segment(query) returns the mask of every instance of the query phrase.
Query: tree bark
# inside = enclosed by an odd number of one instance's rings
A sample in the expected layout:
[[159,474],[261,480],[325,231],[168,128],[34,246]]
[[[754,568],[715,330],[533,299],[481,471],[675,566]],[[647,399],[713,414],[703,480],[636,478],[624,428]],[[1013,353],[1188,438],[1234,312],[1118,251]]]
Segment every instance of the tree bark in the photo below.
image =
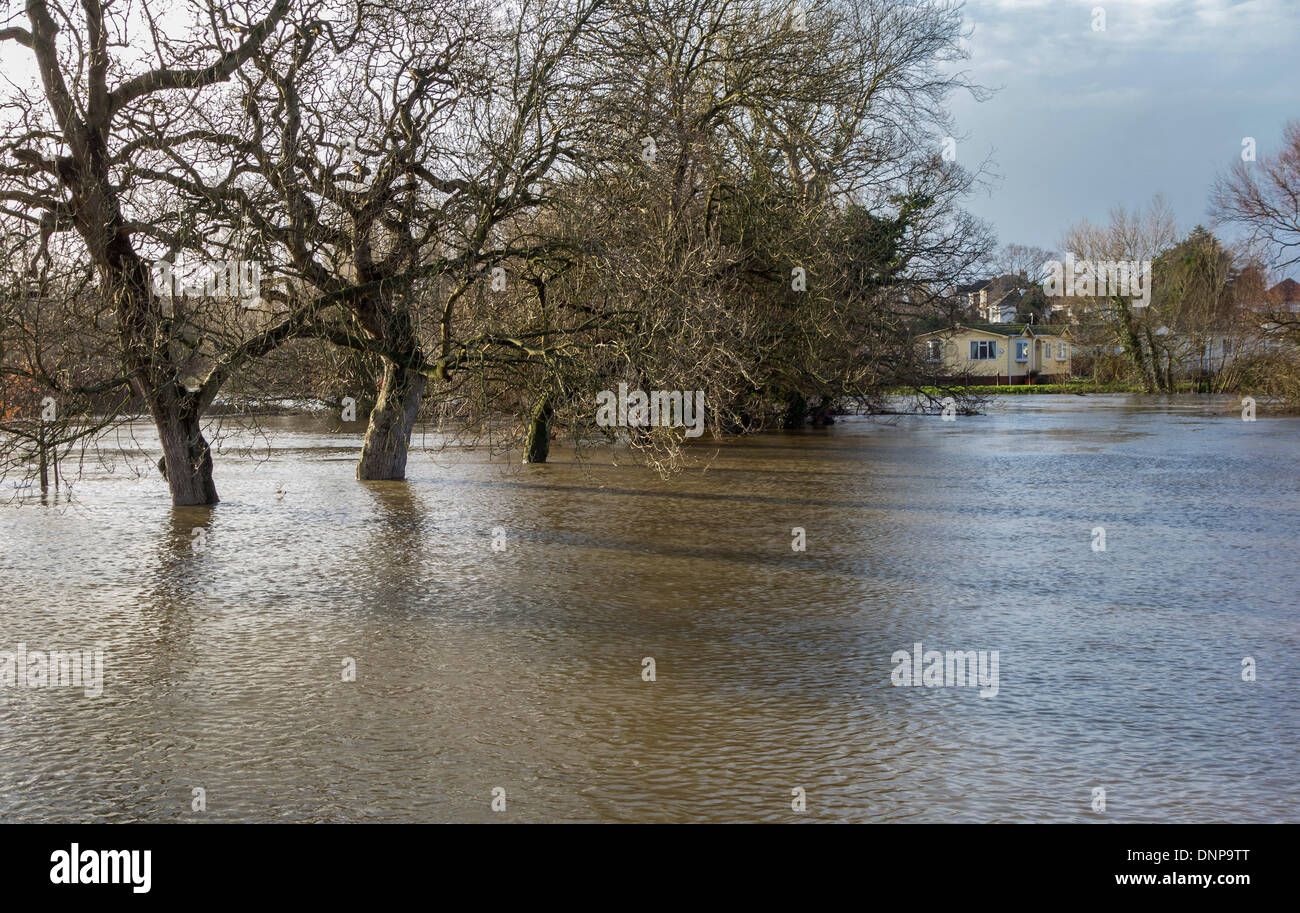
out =
[[364,481],[404,480],[409,448],[426,382],[424,375],[401,367],[385,359],[382,385],[375,405],[370,414],[367,432],[356,470],[356,479]]

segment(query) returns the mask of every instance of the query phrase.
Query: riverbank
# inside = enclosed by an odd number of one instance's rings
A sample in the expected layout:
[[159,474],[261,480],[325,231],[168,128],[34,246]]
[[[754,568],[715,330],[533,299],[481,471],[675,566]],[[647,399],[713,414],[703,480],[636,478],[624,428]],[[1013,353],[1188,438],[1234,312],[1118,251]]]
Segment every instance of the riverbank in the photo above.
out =
[[[889,395],[905,395],[918,393],[937,396],[946,394],[955,390],[978,395],[990,395],[1073,394],[1084,395],[1092,393],[1111,394],[1140,394],[1145,392],[1140,386],[1124,382],[1099,383],[1086,380],[1066,383],[1034,384],[1023,384],[971,385],[948,388],[929,386],[918,388],[896,388]],[[1194,393],[1191,384],[1180,385],[1179,393]]]
[[[1065,383],[976,385],[955,386],[948,388],[936,386],[927,386],[919,388],[896,388],[888,394],[897,396],[921,394],[935,396],[941,396],[956,391],[979,395],[1023,395],[1046,394],[1054,395],[1069,394],[1083,395],[1092,394],[1131,394],[1140,395],[1149,393],[1139,385],[1126,382],[1093,383],[1090,379]],[[1186,381],[1177,383],[1173,392],[1158,395],[1190,394],[1197,395],[1235,395],[1236,391],[1209,391],[1198,389],[1194,381]]]

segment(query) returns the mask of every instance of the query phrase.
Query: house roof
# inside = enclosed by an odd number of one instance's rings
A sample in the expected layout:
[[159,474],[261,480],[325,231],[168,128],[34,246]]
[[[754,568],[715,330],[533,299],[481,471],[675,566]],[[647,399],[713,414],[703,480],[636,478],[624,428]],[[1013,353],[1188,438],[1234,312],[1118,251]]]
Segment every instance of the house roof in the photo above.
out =
[[922,334],[918,338],[933,335],[941,335],[957,333],[964,331],[980,332],[992,335],[1007,337],[1027,336],[1032,337],[1042,337],[1065,338],[1068,332],[1063,328],[1054,328],[1050,331],[1045,331],[1040,327],[1029,324],[962,324],[958,323],[951,327]]
[[1021,296],[1018,290],[1013,289],[1006,292],[988,306],[991,308],[1017,307]]
[[1291,301],[1300,300],[1300,283],[1293,279],[1287,278],[1278,283],[1268,291],[1271,294],[1278,293],[1283,301]]
[[1027,324],[1003,323],[1001,324],[981,324],[969,325],[968,328],[1008,336],[1018,336],[1025,335],[1037,337],[1049,336],[1053,337],[1065,335],[1064,328],[1047,330],[1037,325]]
[[1014,289],[1019,281],[1019,277],[1009,273],[998,276],[982,279],[974,282],[958,285],[953,288],[953,293],[957,294],[980,291],[986,289],[993,293],[1005,292],[1009,289]]

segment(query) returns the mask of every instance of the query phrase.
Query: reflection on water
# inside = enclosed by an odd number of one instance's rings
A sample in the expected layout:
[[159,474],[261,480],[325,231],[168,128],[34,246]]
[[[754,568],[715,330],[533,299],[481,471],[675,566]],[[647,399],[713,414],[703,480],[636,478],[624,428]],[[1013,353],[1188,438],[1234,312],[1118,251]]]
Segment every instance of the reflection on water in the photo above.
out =
[[[351,465],[360,439],[282,419],[257,458],[227,451],[218,462],[219,506],[173,510],[154,476],[89,475],[70,505],[12,504],[0,508],[0,650],[105,649],[104,696],[91,700],[74,688],[0,689],[0,820],[590,821],[753,820],[963,821],[1298,820],[1297,531],[1300,526],[1300,420],[1243,422],[1212,398],[1008,397],[981,417],[845,421],[829,430],[696,445],[707,466],[666,481],[636,467],[556,448],[550,465],[513,466],[466,449],[413,453],[408,483],[356,483]],[[893,651],[999,650],[999,694],[987,700],[970,687],[893,687]],[[1105,814],[1090,810],[1093,787],[1107,789]],[[491,812],[492,788],[506,789],[507,812]],[[807,812],[791,811],[792,788],[806,790]],[[1240,680],[1245,656],[1258,663],[1258,681]],[[792,551],[792,527],[806,529],[807,551]],[[206,789],[207,811],[191,811],[193,788]],[[1095,526],[1106,528],[1106,552],[1091,549]],[[643,658],[654,657],[656,681],[642,681]],[[505,530],[505,550],[493,550],[493,529]],[[344,661],[355,661],[356,682],[343,681]]]

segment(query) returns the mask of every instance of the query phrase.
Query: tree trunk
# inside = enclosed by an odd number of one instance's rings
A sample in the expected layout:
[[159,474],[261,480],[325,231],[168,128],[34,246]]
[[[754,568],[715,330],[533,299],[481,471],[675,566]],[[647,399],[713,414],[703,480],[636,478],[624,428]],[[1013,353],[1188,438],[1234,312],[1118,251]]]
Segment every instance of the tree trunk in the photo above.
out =
[[38,424],[37,443],[37,447],[39,470],[40,485],[42,494],[46,493],[49,487],[48,474],[48,458],[46,441],[43,421]]
[[220,502],[213,478],[213,463],[210,448],[202,432],[200,416],[188,397],[180,398],[165,394],[149,398],[149,404],[163,451],[158,467],[168,483],[174,506],[213,505]]
[[1144,367],[1147,373],[1148,392],[1160,393],[1167,392],[1165,381],[1165,374],[1161,356],[1154,334],[1148,325],[1144,330],[1145,344],[1142,348],[1144,359]]
[[554,410],[549,392],[544,393],[539,398],[531,413],[524,448],[523,463],[545,463],[548,459],[551,426]]
[[[1159,379],[1153,360],[1154,346],[1146,346],[1133,323],[1132,316],[1123,310],[1120,316],[1122,334],[1121,340],[1125,355],[1141,376],[1145,392],[1154,393],[1158,391]],[[1147,337],[1150,342],[1150,331],[1146,330]]]
[[153,301],[146,282],[147,274],[142,261],[128,249],[118,259],[132,265],[106,270],[109,285],[123,276],[116,294],[125,364],[137,370],[131,385],[134,392],[144,400],[155,426],[163,454],[156,465],[169,485],[173,506],[215,505],[220,501],[213,481],[213,456],[202,430],[200,394],[182,389],[175,379],[178,367],[171,358],[167,339],[162,334],[157,304]]
[[385,360],[382,386],[370,416],[367,432],[356,472],[357,479],[363,481],[404,480],[409,448],[426,382],[426,377]]

